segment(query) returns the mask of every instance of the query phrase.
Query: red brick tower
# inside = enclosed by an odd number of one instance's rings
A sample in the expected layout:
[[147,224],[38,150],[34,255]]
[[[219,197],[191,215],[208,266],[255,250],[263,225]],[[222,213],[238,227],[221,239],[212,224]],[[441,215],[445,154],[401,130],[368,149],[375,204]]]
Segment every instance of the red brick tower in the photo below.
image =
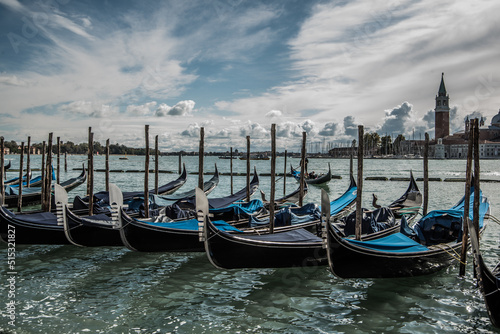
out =
[[444,73],[442,73],[442,76],[438,94],[435,99],[436,100],[435,115],[435,139],[443,138],[449,135],[449,114],[450,110],[449,105],[449,97],[447,94],[444,82]]

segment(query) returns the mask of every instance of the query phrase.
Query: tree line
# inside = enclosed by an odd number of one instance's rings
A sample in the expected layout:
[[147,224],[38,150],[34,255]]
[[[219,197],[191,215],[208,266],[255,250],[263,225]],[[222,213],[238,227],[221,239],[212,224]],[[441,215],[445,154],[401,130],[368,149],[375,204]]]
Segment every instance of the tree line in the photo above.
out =
[[[143,148],[133,148],[118,144],[109,144],[110,154],[119,155],[145,155],[147,149]],[[61,143],[60,150],[61,154],[88,154],[88,143],[84,143],[76,144],[70,141]],[[21,151],[21,145],[12,140],[13,141],[5,141],[4,146],[9,149],[11,154],[19,154]],[[94,142],[94,153],[105,154],[106,146],[98,142]],[[35,143],[31,145],[33,153],[33,147],[37,153],[42,151],[43,147],[43,143]],[[57,153],[57,143],[53,143],[52,150],[53,154]],[[150,149],[150,154],[154,154],[154,149]],[[25,152],[27,151],[26,142],[25,144]]]

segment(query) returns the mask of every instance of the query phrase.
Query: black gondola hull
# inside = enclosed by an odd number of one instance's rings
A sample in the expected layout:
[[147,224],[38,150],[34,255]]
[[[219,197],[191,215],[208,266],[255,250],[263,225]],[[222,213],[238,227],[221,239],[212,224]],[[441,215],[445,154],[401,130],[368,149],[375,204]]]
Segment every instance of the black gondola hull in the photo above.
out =
[[34,244],[57,245],[70,244],[64,233],[64,229],[62,225],[56,225],[57,218],[54,215],[54,224],[43,224],[32,222],[22,221],[22,215],[16,216],[18,215],[11,216],[5,208],[0,208],[0,236],[3,241],[8,242],[8,236],[9,230],[15,231],[15,244]]
[[[74,189],[82,184],[86,181],[86,172],[84,168],[82,173],[78,176],[61,183],[61,186],[68,192]],[[22,206],[28,206],[40,204],[42,195],[41,190],[36,192],[26,193],[23,192],[22,197]],[[18,201],[19,195],[10,195],[5,197],[4,202],[6,207],[11,208],[18,206]],[[33,189],[31,188],[22,188],[25,189]]]
[[122,225],[120,229],[120,234],[122,242],[128,248],[135,251],[148,252],[203,252],[204,248],[203,243],[199,241],[198,233],[197,231],[174,229],[162,227],[155,227],[151,225],[137,221],[127,215],[122,210]]
[[483,259],[480,255],[478,267],[481,272],[481,283],[482,287],[487,310],[491,321],[494,326],[500,328],[500,278],[495,276],[486,266]]
[[335,233],[331,224],[327,224],[327,231],[328,253],[330,270],[337,276],[343,278],[386,278],[409,277],[433,274],[457,261],[454,256],[455,252],[459,253],[462,246],[461,243],[457,243],[451,248],[432,250],[424,253],[420,252],[410,253],[382,253],[374,251],[361,247],[357,247],[342,238],[339,234]]
[[276,243],[242,238],[226,233],[218,231],[216,227],[210,222],[206,222],[207,235],[205,245],[205,249],[208,257],[214,266],[225,269],[248,268],[277,268],[300,267],[322,266],[327,264],[327,260],[326,253],[322,246],[321,242],[297,243],[293,242],[287,243]]
[[111,222],[105,223],[99,223],[88,220],[84,217],[79,217],[73,213],[66,207],[65,231],[66,236],[70,242],[76,245],[88,247],[111,246],[123,246],[120,236],[119,229],[111,227]]

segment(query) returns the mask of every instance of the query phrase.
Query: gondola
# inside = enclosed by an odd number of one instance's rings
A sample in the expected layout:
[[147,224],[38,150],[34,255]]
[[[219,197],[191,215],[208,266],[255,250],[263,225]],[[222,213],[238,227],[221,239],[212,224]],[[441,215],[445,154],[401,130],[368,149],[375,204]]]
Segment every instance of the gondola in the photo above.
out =
[[[29,188],[23,188],[22,195],[22,205],[25,206],[40,204],[42,195],[41,191],[41,187],[31,187]],[[82,184],[86,181],[86,172],[84,168],[79,176],[68,179],[60,184],[65,190],[69,192]],[[6,190],[5,203],[6,207],[10,208],[17,207],[18,201],[18,189],[11,187],[8,194]]]
[[[462,236],[461,236],[465,196],[455,206],[448,210],[437,210],[429,212],[410,228],[403,216],[401,224],[401,232],[396,233],[373,240],[363,241],[341,236],[334,227],[326,220],[323,237],[324,243],[327,249],[330,270],[337,276],[343,278],[387,278],[421,276],[434,273],[452,264],[458,257],[454,254],[459,254],[462,246]],[[480,221],[481,231],[485,229],[484,218],[489,209],[489,201],[480,193]],[[322,205],[328,204],[328,197],[326,192],[322,192]],[[475,191],[471,190],[471,208]]]
[[[215,166],[215,170],[214,174],[210,180],[204,183],[204,187],[203,190],[207,195],[211,193],[219,183],[219,177],[220,175],[216,163]],[[195,189],[186,192],[180,193],[175,193],[171,195],[166,195],[162,196],[163,201],[164,200],[171,201],[175,201],[184,200],[188,198],[194,198],[195,194]]]
[[[300,185],[295,191],[280,198],[274,200],[275,205],[279,207],[279,206],[283,206],[293,204],[297,204],[300,200]],[[261,189],[260,191],[262,200],[268,206],[269,202],[266,197],[266,195]],[[308,189],[307,184],[306,184],[303,190],[303,198],[307,195],[308,191]]]
[[[60,204],[60,209],[58,209],[58,216],[64,227],[64,231],[68,240],[73,244],[80,246],[90,247],[103,246],[123,246],[124,244],[120,235],[120,231],[121,223],[118,218],[118,207],[122,207],[124,203],[124,197],[121,191],[114,185],[110,185],[110,190],[106,197],[108,204],[105,211],[100,211],[100,214],[89,216],[80,216],[75,214],[70,208],[64,200],[67,195],[59,196],[63,200]],[[216,171],[214,177],[205,183],[206,191],[211,191],[218,182],[218,172]],[[144,192],[137,198],[135,198],[133,203],[143,202]],[[127,200],[130,204],[130,194],[135,193],[139,194],[139,192],[126,192],[127,196]],[[185,181],[186,174],[185,169],[180,178]],[[129,210],[125,214],[128,218],[131,210]],[[64,194],[64,190],[60,189],[58,190]],[[150,197],[157,196],[151,194]]]
[[[69,209],[67,192],[59,185],[55,185],[55,198],[57,209],[57,216],[59,224],[63,226],[64,233],[68,241],[72,244],[79,246],[95,247],[96,246],[123,246],[118,229],[119,223],[116,219],[117,216],[115,206],[111,205],[110,210],[106,213],[102,213],[90,216],[79,216]],[[110,184],[109,200],[113,203],[118,202],[122,205],[123,198],[116,195],[113,191],[114,188]]]
[[486,308],[491,322],[495,327],[500,328],[500,261],[492,271],[487,267],[481,254],[476,229],[471,219],[467,220],[471,245],[477,277],[479,287],[485,300]]
[[[403,195],[388,205],[380,207],[374,210],[363,209],[362,220],[362,233],[361,240],[367,240],[376,239],[396,232],[400,230],[401,217],[405,217],[407,223],[411,223],[417,216],[421,207],[422,201],[422,195],[411,170],[410,172],[410,181],[406,190]],[[340,235],[344,237],[354,234],[355,230],[356,211],[352,211],[349,216],[342,216],[332,219],[332,223]]]
[[9,168],[10,170],[11,164],[11,160],[8,160],[10,161],[6,164],[4,164],[4,171],[8,170]]
[[[40,187],[43,181],[41,175],[38,176],[33,178],[30,178],[29,185],[29,187]],[[18,188],[19,186],[19,182],[16,182],[16,183],[9,185],[9,187],[14,188]],[[52,180],[54,181],[56,180],[56,176],[53,168],[51,168],[52,172]],[[23,187],[27,187],[27,182],[25,181],[25,177],[23,177]]]
[[[16,244],[70,244],[64,234],[63,226],[57,220],[57,215],[51,212],[14,213],[2,206],[0,209],[0,235],[3,240],[7,242],[7,234],[9,225],[16,229]],[[84,182],[86,178],[85,169],[79,177],[68,180],[66,184],[59,185],[65,189],[69,189],[77,183],[80,184]],[[71,181],[77,179],[79,181]],[[39,198],[42,195],[38,194]]]
[[[311,224],[319,224],[319,218],[313,218],[308,222],[293,226],[276,227],[272,235],[268,230],[257,233],[247,233],[243,230],[226,232],[222,230],[206,217],[201,223],[201,236],[204,243],[206,253],[209,260],[215,267],[228,269],[239,268],[272,268],[293,267],[327,265],[326,253],[322,246],[321,238],[304,228]],[[336,200],[331,202],[330,213],[334,216],[341,214],[355,203],[357,188],[354,180],[351,175],[351,182],[347,191]],[[197,200],[197,205],[203,207],[205,199],[201,196]]]
[[[304,179],[307,184],[312,184],[316,185],[325,184],[329,182],[332,178],[330,164],[328,164],[328,172],[326,173],[319,174],[318,176],[311,178],[311,174],[307,175],[306,174]],[[291,174],[299,183],[301,178],[300,171],[295,170],[291,165]]]
[[2,206],[0,206],[0,237],[4,242],[8,242],[8,234],[9,230],[15,231],[15,240],[16,244],[69,244],[69,242],[65,236],[62,226],[58,224],[57,217],[53,212],[45,212],[23,213],[16,214]]
[[[198,225],[196,219],[192,219],[192,215],[186,215],[186,218],[176,221],[164,222],[166,223],[137,219],[130,217],[123,207],[120,213],[121,224],[120,233],[123,242],[130,250],[139,251],[155,252],[162,251],[195,252],[199,252],[203,251],[203,244],[199,241],[198,234]],[[257,189],[259,181],[256,171],[250,184],[250,194],[253,194]],[[246,186],[237,193],[239,197],[230,196],[232,201],[243,200],[246,196]],[[212,209],[216,209],[217,205],[221,205],[228,202],[224,199],[210,199],[211,203]],[[161,220],[156,217],[155,220]]]
[[[4,186],[9,186],[19,184],[19,177],[17,177],[7,180],[4,181]],[[24,181],[31,178],[31,170],[28,176],[28,173],[25,174],[22,179]]]
[[[158,187],[158,195],[164,196],[169,195],[175,192],[185,184],[187,180],[187,172],[184,163],[183,165],[183,170],[177,179]],[[109,195],[107,191],[102,191],[94,194],[94,203],[97,203],[100,207],[105,207],[109,205]],[[144,191],[131,191],[127,192],[123,192],[124,203],[128,204],[135,198],[139,197],[144,198]],[[81,198],[82,204],[88,206],[88,197],[84,197],[86,198]],[[209,187],[213,187],[214,182],[218,182],[218,177],[217,175],[216,180],[212,180],[207,186]],[[156,193],[156,189],[150,189],[148,194],[152,195]]]

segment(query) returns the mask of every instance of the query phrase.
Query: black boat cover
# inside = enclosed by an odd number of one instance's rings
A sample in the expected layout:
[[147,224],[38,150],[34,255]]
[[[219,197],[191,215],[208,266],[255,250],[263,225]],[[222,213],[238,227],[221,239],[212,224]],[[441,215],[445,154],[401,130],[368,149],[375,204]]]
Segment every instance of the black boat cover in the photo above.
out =
[[57,225],[57,216],[50,212],[41,212],[21,214],[14,215],[8,210],[4,210],[7,212],[13,217],[17,220],[29,223],[33,223],[41,225],[48,225],[53,226]]
[[[323,240],[310,232],[304,229],[296,229],[289,231],[283,232],[270,234],[256,235],[246,235],[242,238],[263,241],[279,242],[288,243],[307,243],[311,242],[315,243]],[[243,236],[238,236],[239,239]]]
[[[313,203],[310,203],[300,208],[289,206],[284,208],[280,210],[275,214],[274,221],[274,226],[278,227],[281,226],[287,226],[310,222],[321,219],[321,213],[317,205]],[[264,218],[260,219],[252,216],[250,216],[249,221],[249,227],[257,227],[267,225],[269,224],[269,218]]]
[[[384,230],[391,227],[395,226],[396,222],[393,212],[387,207],[382,207],[373,211],[369,211],[364,208],[362,209],[363,213],[362,218],[362,225],[361,234],[369,234]],[[356,217],[356,210],[341,220],[344,224],[344,235],[348,236],[355,234]]]

